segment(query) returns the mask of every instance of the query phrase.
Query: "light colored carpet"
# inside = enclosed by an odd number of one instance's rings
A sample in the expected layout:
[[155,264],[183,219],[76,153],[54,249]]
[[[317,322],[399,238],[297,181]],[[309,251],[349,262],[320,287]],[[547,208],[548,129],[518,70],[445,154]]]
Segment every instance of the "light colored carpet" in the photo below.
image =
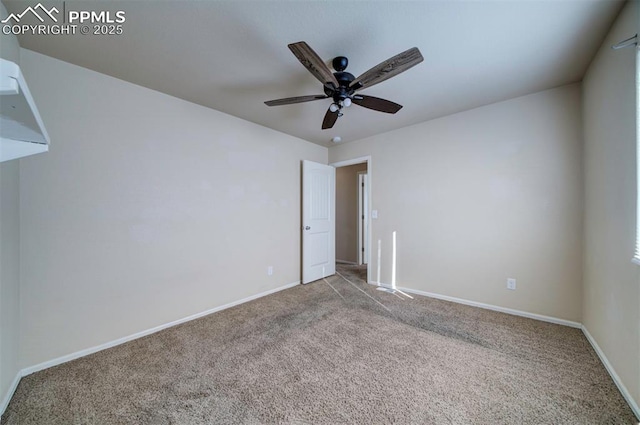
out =
[[636,424],[635,418],[580,330],[427,298],[406,300],[381,292],[359,280],[358,269],[341,265],[338,271],[354,283],[350,283],[338,275],[304,286],[300,286],[239,306],[23,378],[3,418],[1,424],[319,424]]

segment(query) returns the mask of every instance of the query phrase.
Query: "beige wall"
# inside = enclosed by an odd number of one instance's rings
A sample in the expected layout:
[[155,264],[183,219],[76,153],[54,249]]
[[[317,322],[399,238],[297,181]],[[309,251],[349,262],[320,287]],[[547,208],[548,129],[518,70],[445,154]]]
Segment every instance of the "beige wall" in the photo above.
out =
[[[12,34],[5,34],[0,30],[0,57],[13,62],[19,64],[20,51],[20,47],[16,36]],[[9,15],[4,5],[0,1],[0,20],[4,19]]]
[[358,172],[367,171],[367,163],[336,168],[336,260],[356,263],[358,259],[357,251],[358,245]]
[[19,224],[19,169],[18,160],[0,163],[0,414],[3,409],[2,403],[20,369],[19,364],[19,313],[20,299],[19,276],[19,249],[20,245]]
[[[3,409],[3,402],[19,370],[19,307],[20,303],[19,282],[19,248],[20,244],[19,225],[19,163],[17,159],[9,162],[0,163],[0,414]],[[5,35],[0,32],[0,57],[19,63],[19,47],[16,36],[11,35]],[[4,6],[0,2],[0,19],[4,19],[8,15]]]
[[[228,115],[22,49],[20,62],[52,141],[50,153],[22,159],[20,171],[22,262],[21,266],[22,316],[21,363],[25,367],[116,339],[300,280],[300,249],[300,163],[303,158],[327,164],[327,149]],[[274,266],[274,276],[267,276],[267,266]]]
[[590,66],[583,82],[585,199],[584,231],[585,229],[583,323],[600,347],[636,402],[640,402],[640,267],[631,263],[635,241],[636,209],[636,129],[635,106],[635,50],[631,48],[614,51],[610,46],[635,34],[639,29],[638,1],[626,5]]
[[[494,104],[347,144],[331,147],[329,151],[330,163],[371,154],[372,209],[378,210],[378,219],[372,220],[373,241],[382,240],[382,282],[391,282],[391,233],[397,230],[398,246],[397,282],[399,286],[575,321],[581,320],[581,281],[582,205],[580,85],[574,84]],[[510,277],[517,278],[517,291],[506,290],[506,280]]]

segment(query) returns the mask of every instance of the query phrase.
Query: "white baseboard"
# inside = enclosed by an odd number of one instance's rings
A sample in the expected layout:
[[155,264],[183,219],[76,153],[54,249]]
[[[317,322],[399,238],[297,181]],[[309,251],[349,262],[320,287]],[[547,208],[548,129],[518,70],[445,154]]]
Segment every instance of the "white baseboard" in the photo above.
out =
[[7,408],[9,403],[15,392],[22,376],[21,371],[18,371],[7,392],[2,400],[0,404],[0,416],[2,416]]
[[[498,306],[454,297],[407,288],[398,286],[397,288],[404,292],[420,295],[428,297],[476,307],[500,312],[533,319],[567,326],[575,328],[581,328],[581,323],[553,317]],[[391,285],[380,282],[380,286],[391,287]],[[378,282],[369,281],[369,284],[378,285]]]
[[639,422],[640,420],[640,408],[627,389],[606,356],[590,333],[584,325],[582,325],[581,330],[595,351],[621,393],[631,408]]
[[39,371],[71,361],[130,341],[158,332],[167,328],[200,318],[207,315],[233,307],[274,293],[299,285],[301,281],[297,281],[292,283],[254,295],[220,306],[180,319],[167,323],[127,336],[102,344],[72,353],[41,363],[22,369],[21,376],[26,376]]
[[355,262],[353,262],[344,260],[340,260],[336,259],[335,262],[340,264],[355,265],[359,265]]

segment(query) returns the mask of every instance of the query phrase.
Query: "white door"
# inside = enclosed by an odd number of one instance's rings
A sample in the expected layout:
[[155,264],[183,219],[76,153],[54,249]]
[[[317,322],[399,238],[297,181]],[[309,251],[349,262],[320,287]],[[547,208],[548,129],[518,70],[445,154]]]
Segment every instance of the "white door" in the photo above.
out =
[[302,193],[302,283],[304,284],[335,274],[335,167],[304,160],[303,162],[302,181],[303,188]]

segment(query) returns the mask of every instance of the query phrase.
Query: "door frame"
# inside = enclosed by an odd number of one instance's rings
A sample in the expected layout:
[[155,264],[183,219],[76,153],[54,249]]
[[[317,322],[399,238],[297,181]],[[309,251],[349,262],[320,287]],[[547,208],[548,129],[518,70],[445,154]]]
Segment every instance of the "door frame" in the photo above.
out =
[[368,248],[368,234],[367,230],[370,224],[368,202],[368,171],[357,171],[358,205],[358,226],[357,231],[358,239],[357,250],[358,265],[368,264],[370,255]]
[[[373,220],[371,220],[372,202],[373,172],[372,159],[371,155],[370,155],[329,163],[329,165],[338,168],[357,164],[366,163],[367,167],[368,180],[367,191],[368,204],[367,206],[369,214],[369,225],[367,231],[367,249],[370,255],[371,254],[372,240],[372,227]],[[367,283],[371,283],[372,269],[371,271],[372,262],[370,257],[367,266]]]

